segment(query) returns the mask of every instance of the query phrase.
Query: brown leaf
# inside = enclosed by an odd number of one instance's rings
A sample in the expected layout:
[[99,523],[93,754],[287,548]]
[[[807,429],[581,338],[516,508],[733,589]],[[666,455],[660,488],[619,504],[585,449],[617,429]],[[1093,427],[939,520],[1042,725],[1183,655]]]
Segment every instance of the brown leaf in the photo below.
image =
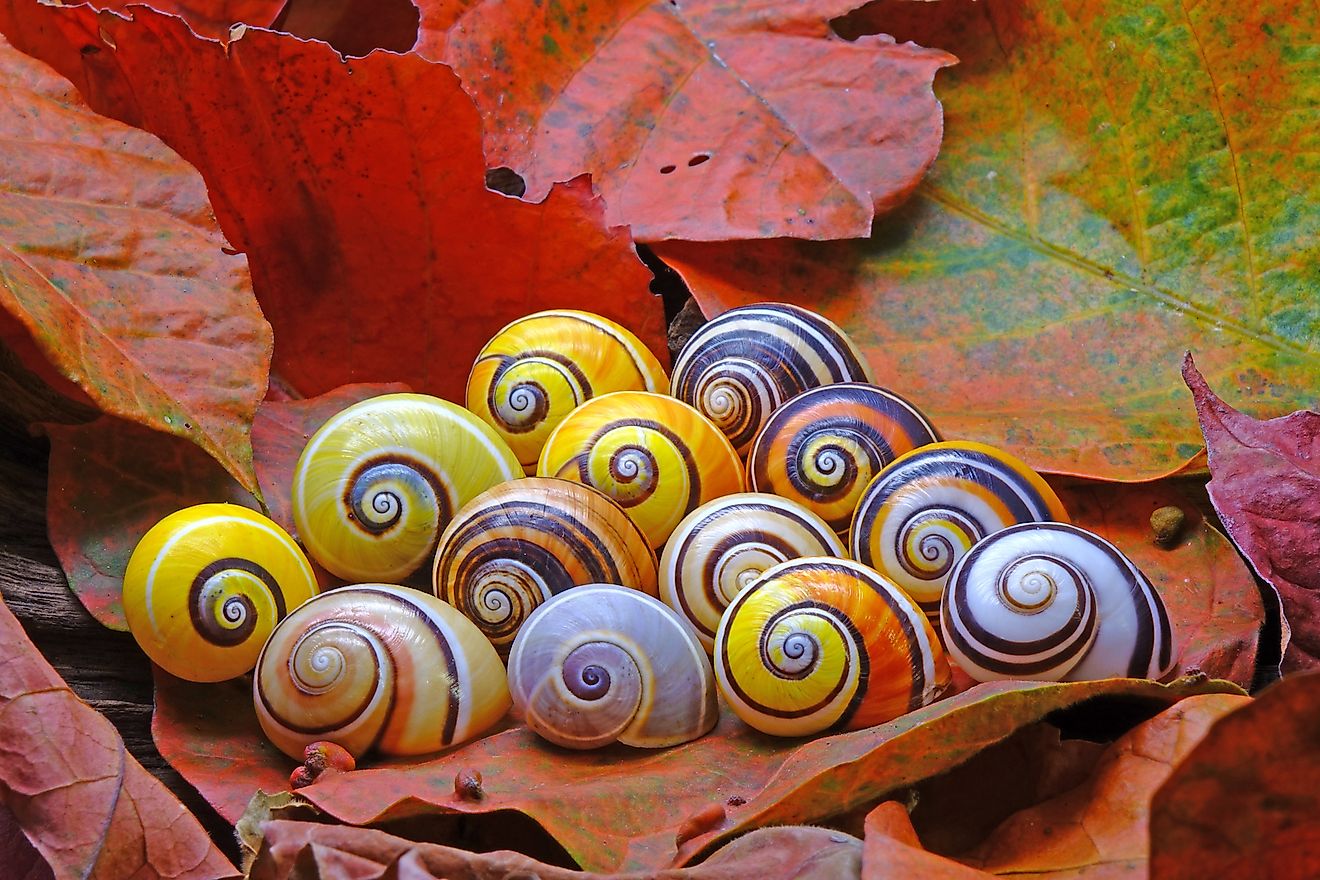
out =
[[157,139],[91,113],[67,82],[0,39],[0,287],[0,305],[19,320],[43,354],[106,412],[196,442],[249,491],[256,491],[249,434],[254,409],[264,393],[271,354],[271,331],[253,297],[246,260],[230,251],[213,218],[205,186],[195,171]]
[[1291,643],[1284,654],[1284,671],[1320,667],[1320,412],[1298,411],[1284,417],[1261,421],[1233,409],[1212,391],[1188,354],[1183,364],[1183,376],[1193,395],[1206,442],[1212,479],[1206,489],[1227,530],[1261,578],[1278,590],[1292,633]]
[[238,876],[194,817],[128,753],[111,723],[77,698],[39,654],[7,607],[0,603],[0,795],[26,837],[45,860],[55,879],[128,877],[209,878]]
[[877,806],[866,816],[862,876],[863,880],[902,880],[919,877],[923,880],[986,880],[990,875],[925,850],[921,845],[904,806],[896,801],[887,801]]
[[1225,877],[1267,877],[1276,880],[1301,880],[1315,876],[1320,862],[1320,671],[1291,675],[1260,693],[1257,699],[1216,723],[1155,794],[1150,814],[1151,880],[1202,880]]

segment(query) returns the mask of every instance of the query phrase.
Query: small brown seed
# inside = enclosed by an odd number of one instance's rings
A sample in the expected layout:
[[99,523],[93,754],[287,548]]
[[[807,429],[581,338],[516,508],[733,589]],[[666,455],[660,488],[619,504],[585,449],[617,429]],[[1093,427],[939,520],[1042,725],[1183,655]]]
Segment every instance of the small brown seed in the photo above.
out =
[[470,769],[462,769],[456,775],[454,781],[454,788],[456,796],[460,799],[469,800],[481,800],[484,796],[484,790],[482,784],[482,776],[480,772]]
[[1179,540],[1186,521],[1186,515],[1183,510],[1176,506],[1166,506],[1158,509],[1151,514],[1150,521],[1154,534],[1155,543],[1162,547],[1169,548],[1175,546]]

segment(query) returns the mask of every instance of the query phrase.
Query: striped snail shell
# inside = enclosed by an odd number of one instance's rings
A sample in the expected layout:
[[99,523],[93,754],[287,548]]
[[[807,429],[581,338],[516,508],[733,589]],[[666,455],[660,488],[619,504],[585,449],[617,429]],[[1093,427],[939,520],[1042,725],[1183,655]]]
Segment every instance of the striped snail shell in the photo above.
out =
[[1142,573],[1115,546],[1089,531],[1064,523],[1030,523],[1013,526],[986,537],[957,562],[951,572],[941,608],[941,623],[947,648],[960,667],[976,680],[1021,679],[1081,681],[1113,677],[1162,678],[1172,667],[1172,627],[1160,595]]
[[767,569],[783,561],[804,556],[847,557],[843,545],[833,531],[822,519],[794,502],[770,494],[740,493],[717,498],[703,505],[684,518],[665,545],[660,568],[661,598],[691,623],[707,652],[712,651],[719,621],[729,603]]
[[897,585],[877,572],[853,561],[828,558],[802,558],[775,565],[733,600],[718,627],[714,655],[715,674],[725,700],[744,722],[766,733],[782,736],[808,735],[829,729],[856,729],[882,723],[934,701],[951,683],[951,672],[944,653],[925,615]]
[[798,502],[826,520],[836,532],[845,533],[865,487],[885,467],[906,451],[940,440],[936,430],[916,407],[892,392],[873,385],[848,382],[814,389],[799,395],[772,414],[756,438],[747,463],[748,483],[753,491],[774,493]]
[[311,438],[296,464],[293,481],[293,513],[298,532],[311,555],[332,573],[347,580],[401,581],[432,558],[439,535],[457,509],[489,487],[524,474],[514,454],[490,427],[457,405],[422,394],[389,394],[362,401],[333,416]]
[[258,661],[253,686],[254,702],[261,727],[274,746],[300,760],[306,745],[322,740],[336,743],[357,757],[374,747],[384,755],[409,756],[435,751],[479,735],[501,719],[510,704],[504,669],[494,648],[469,620],[436,597],[409,588],[378,584],[361,584],[325,592],[292,612],[273,632]]
[[122,601],[130,631],[150,659],[175,677],[201,682],[223,681],[250,672],[267,637],[280,619],[320,590],[309,562],[295,541],[274,521],[238,505],[213,503],[193,506],[168,515],[150,529],[134,548],[124,576]]
[[786,401],[811,388],[838,382],[874,380],[864,355],[837,325],[819,314],[789,304],[765,303],[732,308],[701,327],[689,340],[676,359],[671,382],[671,394],[698,409],[723,431],[743,457],[770,414]]
[[718,721],[716,689],[708,657],[688,626],[662,602],[637,591],[612,585],[587,585],[559,594],[533,612],[514,641],[508,664],[509,685],[515,709],[535,733],[559,745],[576,749],[598,748],[616,741],[636,747],[655,748],[676,745],[705,735]]
[[645,536],[622,509],[606,495],[583,484],[562,480],[533,477],[497,485],[476,498],[460,510],[441,537],[433,569],[433,592],[470,618],[502,653],[507,653],[519,628],[532,611],[551,596],[582,584],[609,583],[638,589],[653,595],[657,593],[656,556]]
[[937,616],[945,582],[954,563],[984,536],[1018,523],[1042,521],[1070,521],[1065,508],[1050,486],[1024,462],[994,447],[964,440],[930,444],[906,453],[890,464],[866,487],[853,518],[849,535],[852,558],[886,573],[910,594],[930,617]]
[[466,407],[488,424],[510,445],[528,474],[535,473],[538,456],[552,429],[570,412],[589,398],[613,391],[634,390],[661,392],[668,388],[668,379],[659,361],[637,337],[617,323],[585,311],[557,310],[534,313],[506,326],[483,348],[467,380]]
[[653,547],[660,547],[684,516],[710,499],[741,490],[743,464],[723,434],[693,408],[667,395],[625,391],[592,398],[559,424],[546,443],[538,467],[538,475],[580,481],[603,492],[621,505],[642,529]]

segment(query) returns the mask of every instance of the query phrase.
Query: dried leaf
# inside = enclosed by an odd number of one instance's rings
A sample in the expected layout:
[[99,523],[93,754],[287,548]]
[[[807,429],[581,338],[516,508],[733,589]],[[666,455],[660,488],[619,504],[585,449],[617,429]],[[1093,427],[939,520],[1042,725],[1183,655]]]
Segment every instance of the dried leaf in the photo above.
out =
[[[269,28],[278,19],[287,4],[287,0],[152,0],[149,4],[154,10],[182,17],[196,34],[213,40],[227,41],[234,26],[240,24]],[[98,8],[126,11],[129,6],[134,5],[134,0],[98,0]]]
[[[127,752],[111,722],[79,700],[41,656],[7,608],[0,603],[0,796],[24,834],[50,868],[54,879],[131,877],[212,878],[238,876],[194,817]],[[4,862],[6,871],[32,861]]]
[[0,42],[0,305],[19,320],[43,354],[104,411],[195,442],[250,491],[256,492],[249,435],[254,409],[264,393],[271,352],[271,331],[253,297],[246,261],[229,250],[213,219],[204,184],[195,171],[155,138],[93,114],[58,75]]
[[866,817],[862,876],[863,880],[905,880],[919,876],[925,880],[987,880],[990,875],[923,849],[904,806],[896,801],[886,801],[873,809]]
[[1199,451],[1201,439],[1188,417],[1176,373],[1184,349],[1195,349],[1214,383],[1234,387],[1251,412],[1286,411],[1313,400],[1320,383],[1320,324],[1313,295],[1320,257],[1320,164],[1320,129],[1299,109],[1320,101],[1309,48],[1320,26],[1320,9],[1299,0],[1244,4],[1059,0],[945,0],[939,3],[880,0],[839,25],[853,33],[885,33],[955,52],[961,64],[942,74],[936,89],[947,117],[940,158],[911,201],[864,241],[833,243],[778,241],[739,244],[659,243],[654,250],[689,283],[708,315],[755,300],[787,300],[818,308],[843,325],[866,352],[880,380],[920,405],[947,436],[984,441],[1014,451],[1040,470],[1110,479],[1141,480],[1173,472]]
[[1228,532],[1260,576],[1278,591],[1293,634],[1283,657],[1284,671],[1320,667],[1320,412],[1302,411],[1261,422],[1225,404],[1210,388],[1188,354],[1182,372],[1193,395],[1208,450],[1212,479],[1206,489]]
[[790,236],[815,240],[868,235],[873,218],[904,201],[939,151],[943,115],[930,87],[936,71],[957,61],[946,53],[876,37],[847,42],[830,32],[828,21],[856,4],[847,0],[773,0],[750,5],[705,0],[594,0],[572,8],[530,0],[487,0],[467,12],[450,31],[444,59],[456,69],[484,117],[488,163],[516,170],[527,181],[527,198],[540,201],[554,183],[588,172],[606,200],[608,222],[630,224],[638,240],[717,240]]

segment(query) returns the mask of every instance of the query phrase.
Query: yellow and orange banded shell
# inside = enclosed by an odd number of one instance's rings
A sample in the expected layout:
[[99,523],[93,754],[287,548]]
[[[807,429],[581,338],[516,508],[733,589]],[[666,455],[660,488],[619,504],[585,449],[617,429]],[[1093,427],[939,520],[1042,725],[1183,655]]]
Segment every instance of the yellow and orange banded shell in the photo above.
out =
[[684,518],[666,543],[660,563],[661,598],[690,622],[708,653],[713,649],[716,630],[726,607],[739,593],[771,567],[786,560],[806,556],[831,556],[844,559],[847,555],[842,543],[826,522],[793,501],[763,493],[738,493],[711,500]]
[[755,441],[747,463],[748,486],[752,491],[773,493],[795,501],[822,517],[836,532],[845,534],[865,487],[886,466],[904,452],[940,440],[934,427],[916,407],[892,392],[873,385],[846,382],[813,389],[798,396],[773,413]]
[[668,388],[668,378],[660,362],[635,335],[617,323],[589,312],[574,310],[554,310],[535,313],[505,326],[481,351],[467,380],[466,407],[488,424],[509,444],[528,474],[534,473],[541,450],[551,431],[576,407],[596,396],[615,391],[632,390],[663,392]]
[[724,435],[695,409],[669,396],[644,392],[617,392],[592,399],[577,409],[555,429],[542,452],[537,474],[582,482],[605,493],[622,506],[645,533],[653,548],[661,546],[683,517],[709,499],[739,491],[744,477],[741,461]]
[[929,616],[936,617],[948,575],[956,561],[985,536],[1019,523],[1048,521],[1069,522],[1067,511],[1053,489],[1023,461],[995,447],[968,441],[951,441],[927,445],[904,454],[884,469],[866,488],[853,518],[849,534],[851,557],[888,575],[913,597]]
[[457,509],[491,486],[524,475],[520,464],[504,442],[489,426],[457,405],[421,394],[389,394],[362,401],[336,414],[313,435],[296,464],[292,490],[293,512],[298,534],[312,556],[332,573],[348,581],[398,582],[432,560],[439,536]]
[[385,755],[410,756],[435,751],[480,735],[502,718],[510,704],[504,668],[494,648],[475,626],[452,607],[431,595],[408,588],[381,584],[361,584],[325,592],[292,613],[274,630],[258,661],[253,684],[254,703],[261,727],[275,747],[300,760],[306,745],[316,741],[333,741],[357,757],[373,748]]
[[538,606],[554,595],[583,584],[610,583],[657,595],[656,557],[644,534],[624,511],[606,495],[581,483],[549,478],[531,477],[498,485],[476,497],[458,512],[441,538],[433,568],[433,592],[470,618],[503,655],[507,653],[520,626]]
[[714,661],[717,682],[727,703],[744,722],[766,733],[782,736],[801,736],[831,729],[856,729],[882,723],[934,701],[951,683],[951,671],[940,644],[924,614],[898,586],[884,576],[853,561],[828,558],[800,558],[773,567],[735,598],[721,621],[716,638]]
[[718,426],[743,457],[770,415],[785,402],[808,389],[837,382],[869,382],[873,379],[866,359],[841,328],[823,316],[798,306],[778,303],[759,303],[730,309],[701,327],[690,339],[675,360],[670,393],[694,407]]
[[174,676],[193,681],[210,682],[226,680],[250,672],[271,630],[287,614],[319,591],[311,565],[299,546],[278,524],[261,515],[234,504],[199,504],[170,514],[152,527],[136,546],[130,558],[123,581],[123,605],[131,633],[151,660]]

